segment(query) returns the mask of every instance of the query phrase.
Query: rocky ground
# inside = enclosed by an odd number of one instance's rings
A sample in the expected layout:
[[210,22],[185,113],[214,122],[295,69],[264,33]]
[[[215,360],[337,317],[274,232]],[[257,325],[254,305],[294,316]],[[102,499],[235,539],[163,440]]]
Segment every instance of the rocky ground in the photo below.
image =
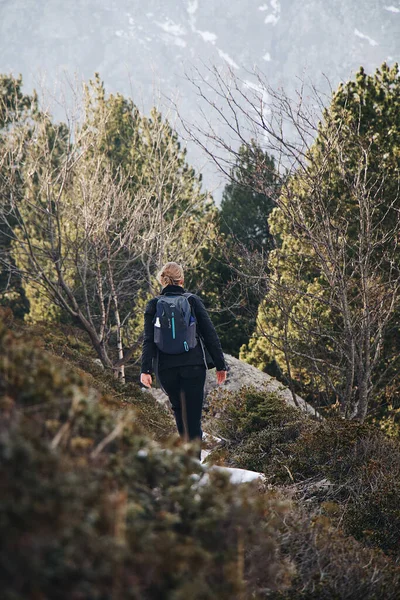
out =
[[[253,366],[230,355],[225,355],[225,359],[229,369],[227,380],[223,387],[225,391],[230,390],[235,391],[239,389],[243,386],[250,386],[270,392],[274,392],[282,398],[291,406],[295,406],[313,416],[318,414],[312,406],[307,403],[304,399],[297,395],[293,396],[292,392],[275,378],[261,371]],[[263,479],[263,474],[245,470],[246,469],[235,469],[213,465],[212,469],[222,469],[229,472],[232,482],[236,483],[240,483],[258,478]],[[204,431],[204,437],[205,445],[207,449],[203,449],[201,458],[203,463],[214,448],[222,441]],[[150,390],[142,390],[146,393],[151,393],[156,400],[169,408],[169,403],[167,397],[163,391],[154,387]],[[216,382],[215,373],[215,368],[207,372],[206,389],[206,396],[218,387]]]

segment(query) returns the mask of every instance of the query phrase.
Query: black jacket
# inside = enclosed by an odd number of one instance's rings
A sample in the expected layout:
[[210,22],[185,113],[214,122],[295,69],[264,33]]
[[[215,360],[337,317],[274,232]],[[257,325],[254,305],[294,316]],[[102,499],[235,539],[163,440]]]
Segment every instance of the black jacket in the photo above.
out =
[[[148,302],[145,310],[144,321],[144,337],[142,351],[142,356],[141,373],[152,373],[154,369],[153,361],[158,357],[158,367],[159,371],[176,366],[197,365],[204,364],[204,354],[200,343],[194,348],[184,353],[176,355],[167,354],[157,350],[154,340],[154,318],[158,299],[154,298]],[[192,295],[188,299],[197,322],[197,331],[204,342],[205,347],[211,357],[214,364],[217,370],[226,370],[226,366],[220,341],[206,309],[201,299],[197,295]],[[168,294],[182,294],[186,292],[181,286],[169,285],[162,290],[161,295]]]

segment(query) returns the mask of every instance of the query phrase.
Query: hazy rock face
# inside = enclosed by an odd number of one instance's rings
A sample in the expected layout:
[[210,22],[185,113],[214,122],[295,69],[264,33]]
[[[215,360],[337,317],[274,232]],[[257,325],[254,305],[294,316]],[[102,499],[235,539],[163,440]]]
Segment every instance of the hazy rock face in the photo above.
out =
[[[191,65],[228,65],[249,85],[253,67],[261,69],[274,87],[283,85],[293,89],[306,68],[307,77],[320,88],[327,90],[325,75],[335,88],[340,80],[346,80],[362,65],[371,72],[385,60],[391,63],[400,59],[400,0],[338,0],[331,2],[320,0],[306,0],[300,3],[293,0],[156,0],[111,0],[105,4],[94,0],[3,0],[0,4],[0,72],[22,73],[28,88],[33,86],[40,87],[40,78],[44,76],[51,90],[54,86],[54,78],[65,70],[89,78],[98,70],[108,89],[132,96],[139,107],[147,110],[155,101],[155,91],[160,89],[164,96],[178,98],[183,116],[191,122],[196,122],[196,92],[184,75]],[[205,160],[196,152],[191,155],[198,168]],[[216,182],[216,176],[209,173],[206,181],[209,185]]]

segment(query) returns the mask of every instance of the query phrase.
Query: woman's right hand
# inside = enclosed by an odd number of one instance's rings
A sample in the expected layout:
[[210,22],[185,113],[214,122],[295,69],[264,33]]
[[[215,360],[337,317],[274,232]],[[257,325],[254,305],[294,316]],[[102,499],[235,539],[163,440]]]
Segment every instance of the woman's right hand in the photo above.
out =
[[141,373],[140,378],[140,382],[147,388],[151,388],[152,382],[152,376],[149,374],[145,373]]

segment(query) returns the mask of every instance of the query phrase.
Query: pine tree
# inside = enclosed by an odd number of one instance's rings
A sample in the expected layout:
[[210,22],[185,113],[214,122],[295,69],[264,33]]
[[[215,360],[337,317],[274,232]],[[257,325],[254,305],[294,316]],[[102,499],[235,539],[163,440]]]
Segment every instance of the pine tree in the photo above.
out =
[[[278,184],[275,170],[274,159],[261,149],[253,140],[249,145],[242,145],[239,150],[236,163],[231,172],[231,182],[227,184],[224,190],[221,203],[221,229],[224,234],[231,236],[249,250],[268,252],[272,246],[272,237],[269,231],[268,218],[274,206],[274,197]],[[259,187],[260,171],[262,171],[262,181],[264,190],[270,190],[270,194],[255,190],[254,182],[257,180]]]
[[[15,78],[11,75],[0,75],[0,199],[1,205],[7,212],[11,196],[18,197],[23,197],[22,167],[24,160],[24,150],[23,145],[19,147],[19,152],[15,154],[10,150],[10,141],[18,129],[24,136],[29,137],[29,120],[37,113],[37,100],[35,92],[31,97],[22,93],[22,77]],[[16,219],[11,218],[9,222],[0,221],[0,304],[10,307],[17,316],[21,318],[29,311],[29,303],[23,286],[10,252],[13,235],[13,228],[16,224]]]
[[263,369],[273,356],[287,376],[326,395],[327,401],[339,400],[346,416],[364,419],[371,396],[390,362],[398,358],[390,352],[385,355],[396,327],[398,307],[399,263],[398,237],[400,233],[399,204],[400,77],[397,65],[391,68],[384,64],[374,75],[367,76],[361,68],[355,80],[339,87],[321,121],[316,140],[309,153],[307,167],[292,177],[270,219],[271,230],[278,241],[278,247],[270,253],[271,288],[259,310],[257,331],[243,355],[247,360]]
[[[219,216],[219,233],[213,246],[205,249],[203,257],[203,265],[197,273],[197,283],[201,277],[203,284],[203,293],[210,309],[214,311],[213,318],[218,330],[224,350],[228,353],[238,356],[241,346],[247,342],[255,326],[258,305],[266,290],[261,281],[255,283],[260,263],[264,263],[272,245],[272,237],[269,231],[268,218],[274,206],[273,196],[277,193],[278,180],[273,159],[252,140],[249,146],[242,145],[238,152],[236,162],[231,171],[231,179],[224,189]],[[264,191],[257,191],[261,186]]]

